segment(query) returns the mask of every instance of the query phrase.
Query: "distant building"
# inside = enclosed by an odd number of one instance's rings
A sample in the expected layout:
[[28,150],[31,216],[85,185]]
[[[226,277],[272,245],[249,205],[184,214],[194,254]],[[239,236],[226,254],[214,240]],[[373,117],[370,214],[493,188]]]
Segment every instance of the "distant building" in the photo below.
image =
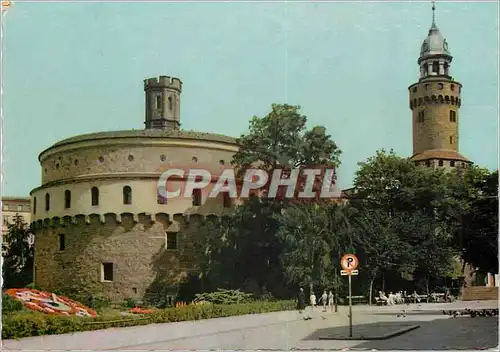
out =
[[8,245],[6,236],[8,231],[8,224],[12,224],[14,219],[17,214],[29,225],[31,221],[31,202],[29,197],[2,197],[2,220],[3,218],[2,227],[2,250],[4,254]]

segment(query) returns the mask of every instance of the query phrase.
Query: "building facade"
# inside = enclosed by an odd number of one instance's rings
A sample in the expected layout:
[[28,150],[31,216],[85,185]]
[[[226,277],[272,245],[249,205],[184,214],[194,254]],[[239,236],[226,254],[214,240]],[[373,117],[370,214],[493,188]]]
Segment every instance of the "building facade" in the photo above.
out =
[[[76,136],[59,142],[43,151],[39,157],[43,183],[30,192],[35,235],[35,283],[44,290],[62,290],[103,295],[114,301],[131,298],[140,300],[160,287],[168,286],[173,296],[178,284],[197,268],[197,229],[208,219],[229,213],[235,205],[223,193],[217,198],[208,198],[209,187],[194,193],[192,198],[178,197],[169,200],[159,195],[157,188],[160,175],[168,168],[203,168],[216,173],[230,164],[233,155],[238,149],[235,139],[221,135],[180,130],[180,98],[182,83],[179,79],[162,76],[145,80],[145,129],[98,133]],[[167,181],[174,188],[182,187],[185,181],[182,177]]]
[[427,36],[421,46],[420,55],[417,61],[420,70],[419,81],[409,86],[409,106],[412,112],[413,148],[413,153],[410,159],[418,164],[434,167],[444,167],[448,168],[468,166],[471,162],[465,157],[459,153],[459,136],[460,108],[462,104],[462,85],[451,76],[451,64],[453,59],[446,40],[441,33],[436,24],[435,17],[435,6],[433,5],[433,14],[432,23]]
[[2,197],[2,251],[4,254],[8,246],[6,234],[8,233],[8,225],[13,223],[15,217],[20,216],[24,222],[28,225],[31,221],[31,203],[29,197]]

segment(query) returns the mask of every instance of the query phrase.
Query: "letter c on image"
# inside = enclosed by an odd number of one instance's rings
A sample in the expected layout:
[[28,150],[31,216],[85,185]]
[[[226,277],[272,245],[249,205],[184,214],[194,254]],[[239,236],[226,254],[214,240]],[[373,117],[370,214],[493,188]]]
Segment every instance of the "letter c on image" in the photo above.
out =
[[166,171],[160,176],[160,177],[158,181],[157,188],[158,194],[167,199],[172,198],[178,197],[180,194],[180,189],[176,190],[177,191],[171,192],[167,191],[166,188],[167,181],[170,176],[176,176],[183,177],[184,175],[184,170],[180,169],[170,169]]

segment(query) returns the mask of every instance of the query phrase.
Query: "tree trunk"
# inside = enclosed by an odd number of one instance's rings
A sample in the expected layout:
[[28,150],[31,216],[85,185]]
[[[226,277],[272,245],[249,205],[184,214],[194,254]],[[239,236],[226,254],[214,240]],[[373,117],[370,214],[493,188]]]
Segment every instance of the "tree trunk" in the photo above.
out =
[[382,292],[386,293],[385,292],[385,275],[386,274],[382,273]]
[[369,305],[372,305],[372,301],[373,285],[375,278],[374,278],[370,280],[369,291]]

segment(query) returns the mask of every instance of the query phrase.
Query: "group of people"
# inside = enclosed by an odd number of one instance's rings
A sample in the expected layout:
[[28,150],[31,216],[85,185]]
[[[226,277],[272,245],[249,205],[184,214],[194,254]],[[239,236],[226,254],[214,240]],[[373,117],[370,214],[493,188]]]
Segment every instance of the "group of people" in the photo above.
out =
[[[314,291],[312,291],[309,298],[309,303],[311,307],[311,310],[314,310],[318,303],[321,303],[323,307],[323,311],[326,312],[327,310],[327,305],[333,312],[335,304],[334,300],[334,296],[331,289],[328,294],[326,290],[324,290],[318,301]],[[298,309],[301,314],[305,310],[306,306],[306,301],[305,294],[303,288],[300,288],[298,299]]]
[[407,297],[406,291],[402,291],[396,292],[394,295],[391,291],[388,296],[387,294],[386,296],[385,292],[379,291],[378,293],[378,297],[381,302],[387,305],[404,304],[405,302],[405,297]]

